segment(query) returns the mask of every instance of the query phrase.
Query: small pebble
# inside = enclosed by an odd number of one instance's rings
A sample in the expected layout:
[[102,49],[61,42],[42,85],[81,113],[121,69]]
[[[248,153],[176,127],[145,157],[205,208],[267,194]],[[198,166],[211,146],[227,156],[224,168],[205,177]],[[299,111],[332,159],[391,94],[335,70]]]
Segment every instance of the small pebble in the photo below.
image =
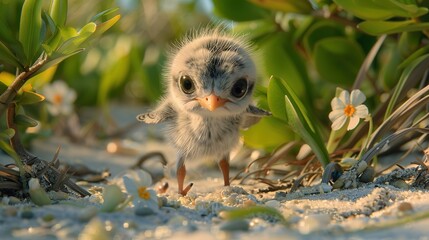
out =
[[413,211],[413,207],[411,203],[407,202],[404,202],[400,203],[398,207],[398,211],[403,212],[403,213],[406,212],[411,212]]
[[77,219],[82,222],[87,222],[93,218],[93,217],[97,215],[97,208],[93,207],[94,206],[89,206],[79,211],[78,216],[77,214]]
[[127,221],[123,223],[123,228],[126,229],[135,229],[139,226],[133,221]]
[[224,198],[224,202],[229,205],[235,205],[237,203],[237,199],[238,195],[237,193],[233,193],[228,197]]
[[397,188],[406,190],[410,188],[410,186],[403,180],[398,180],[394,182],[390,185],[392,185]]
[[158,204],[160,207],[167,206],[168,202],[167,198],[165,196],[162,196],[158,197]]
[[313,233],[311,232],[319,231],[326,228],[329,224],[331,220],[331,216],[327,214],[312,214],[314,215],[309,215],[304,217],[298,224],[298,229],[301,233],[306,234]]
[[221,224],[220,229],[220,230],[225,231],[231,232],[238,231],[248,231],[249,229],[249,224],[246,220],[240,219],[236,219],[238,220],[233,220],[227,221]]
[[146,207],[140,207],[136,208],[134,213],[136,214],[134,215],[141,216],[145,216],[154,215],[155,213],[155,211],[150,208]]
[[69,197],[70,196],[66,193],[61,191],[50,191],[48,194],[50,199],[53,200],[67,200]]
[[26,219],[32,219],[34,217],[34,213],[30,210],[23,210],[21,213],[21,218]]
[[178,227],[187,226],[188,224],[188,222],[186,218],[182,216],[178,215],[175,216],[169,219],[168,224],[169,225],[174,227]]
[[243,207],[248,207],[255,206],[256,204],[253,200],[249,199],[247,200],[245,200],[242,204]]
[[270,200],[266,202],[265,201],[265,205],[269,207],[275,208],[277,209],[281,207],[281,203],[279,201],[275,200]]
[[12,217],[17,216],[17,214],[18,210],[14,207],[7,207],[3,209],[3,214],[8,217]]
[[363,172],[359,178],[360,181],[364,183],[366,183],[373,182],[375,175],[375,171],[374,167],[370,166],[368,166]]

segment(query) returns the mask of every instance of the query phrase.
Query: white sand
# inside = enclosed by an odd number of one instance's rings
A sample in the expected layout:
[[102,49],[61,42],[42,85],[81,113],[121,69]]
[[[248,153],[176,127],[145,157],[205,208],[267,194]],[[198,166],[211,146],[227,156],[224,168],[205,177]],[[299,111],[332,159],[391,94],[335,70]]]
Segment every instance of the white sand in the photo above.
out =
[[[222,187],[221,173],[214,167],[209,167],[188,163],[189,175],[187,182],[191,181],[195,183],[188,196],[182,197],[176,194],[176,180],[166,179],[171,186],[166,193],[158,196],[167,199],[167,205],[158,210],[155,214],[147,216],[135,216],[133,208],[127,208],[121,211],[110,213],[97,212],[94,218],[103,222],[102,229],[108,229],[107,235],[115,239],[205,239],[372,239],[429,239],[429,218],[397,226],[371,230],[369,227],[398,221],[407,217],[429,211],[429,191],[413,189],[406,190],[384,185],[375,186],[371,185],[361,188],[308,195],[304,194],[308,189],[289,194],[283,191],[260,194],[256,190],[267,186],[249,181],[247,185],[238,185],[234,181],[231,187]],[[7,198],[3,199],[3,203],[0,207],[0,239],[73,239],[78,237],[89,221],[81,219],[90,216],[89,212],[100,207],[100,193],[83,199],[73,198],[66,201],[60,201],[50,206],[38,207],[30,203],[9,204]],[[136,153],[129,155],[113,155],[106,152],[104,146],[90,147],[72,144],[61,138],[52,138],[48,140],[37,140],[33,147],[34,153],[45,159],[51,159],[58,145],[62,146],[60,157],[61,161],[82,163],[95,170],[100,171],[108,167],[114,176],[119,174],[133,165],[141,154],[153,151],[161,151],[165,153],[169,161],[174,160],[174,152],[163,144],[147,140],[143,144],[133,143],[128,145],[136,149]],[[232,224],[218,216],[221,211],[254,204],[274,207],[288,219],[289,226],[282,225],[273,216],[259,215],[244,219],[250,228],[246,231],[231,232],[220,230]],[[35,216],[24,220],[20,215],[23,211],[31,211]],[[409,203],[412,209],[408,211],[399,210]],[[54,219],[48,223],[42,219],[48,215]],[[0,156],[2,163],[7,161],[4,157]],[[320,187],[314,187],[313,191],[318,192]],[[161,184],[156,182],[154,188]],[[100,183],[99,187],[106,186]]]

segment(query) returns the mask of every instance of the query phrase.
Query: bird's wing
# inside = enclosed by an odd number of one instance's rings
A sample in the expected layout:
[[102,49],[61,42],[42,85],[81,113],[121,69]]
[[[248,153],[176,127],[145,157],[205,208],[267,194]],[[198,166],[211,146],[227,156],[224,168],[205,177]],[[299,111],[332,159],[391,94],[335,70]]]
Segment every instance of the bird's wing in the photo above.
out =
[[138,121],[141,121],[150,124],[155,124],[163,122],[170,119],[174,118],[175,114],[175,112],[171,106],[168,102],[165,102],[161,104],[153,111],[141,114],[140,114],[136,117]]
[[240,127],[244,129],[248,128],[253,125],[257,123],[263,117],[272,115],[271,114],[271,113],[252,105],[249,105],[249,106],[244,114],[243,118],[241,122]]

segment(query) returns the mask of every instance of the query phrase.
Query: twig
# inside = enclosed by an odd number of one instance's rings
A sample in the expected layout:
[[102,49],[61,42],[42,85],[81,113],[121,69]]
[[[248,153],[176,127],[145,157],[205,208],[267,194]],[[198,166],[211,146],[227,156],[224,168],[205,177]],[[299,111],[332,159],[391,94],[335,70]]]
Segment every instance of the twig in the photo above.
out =
[[43,175],[48,179],[51,184],[56,182],[60,180],[64,182],[61,184],[69,188],[82,196],[87,196],[91,195],[89,192],[77,185],[69,179],[64,179],[63,174],[56,168],[46,161],[41,159],[26,151],[21,142],[18,130],[16,125],[14,121],[15,113],[15,109],[16,105],[12,102],[7,109],[7,126],[15,130],[15,134],[10,141],[12,147],[24,164],[32,166],[32,170],[36,176],[42,171],[46,171]]
[[46,63],[47,59],[48,58],[43,58],[36,63],[27,70],[19,74],[13,82],[6,90],[3,94],[0,95],[0,116],[2,116],[8,107],[13,101],[19,91],[26,82],[31,76],[35,73]]

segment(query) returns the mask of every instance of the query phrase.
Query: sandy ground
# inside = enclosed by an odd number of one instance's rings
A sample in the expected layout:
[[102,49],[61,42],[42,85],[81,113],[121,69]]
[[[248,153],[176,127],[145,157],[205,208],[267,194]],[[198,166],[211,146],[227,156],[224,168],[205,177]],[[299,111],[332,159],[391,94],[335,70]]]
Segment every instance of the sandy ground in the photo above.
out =
[[[168,182],[171,186],[166,193],[157,195],[163,200],[162,207],[142,216],[135,214],[135,209],[130,207],[113,213],[106,213],[97,211],[100,207],[100,191],[106,184],[92,184],[94,195],[83,199],[72,197],[66,200],[57,201],[51,205],[39,207],[27,202],[14,203],[11,199],[3,198],[0,207],[0,239],[77,239],[90,224],[99,235],[103,233],[112,239],[275,239],[429,239],[429,191],[414,189],[400,189],[386,185],[368,185],[359,189],[333,191],[327,186],[317,186],[300,190],[291,194],[282,191],[259,194],[256,190],[267,186],[250,182],[245,185],[238,185],[236,181],[229,187],[223,187],[220,173],[215,166],[189,163],[189,181],[194,182],[194,186],[186,198],[176,194],[176,181],[171,178],[161,180]],[[32,151],[44,159],[51,159],[58,145],[62,145],[60,157],[61,161],[84,164],[92,169],[99,171],[108,168],[112,174],[111,179],[127,170],[143,154],[154,151],[162,151],[170,162],[174,157],[174,152],[163,143],[144,138],[149,134],[143,126],[134,132],[138,141],[120,142],[133,150],[127,154],[111,154],[106,151],[106,143],[101,143],[97,146],[88,147],[69,143],[65,138],[51,138],[47,140],[36,140]],[[242,220],[230,221],[223,219],[222,211],[253,205],[276,208],[287,220],[287,225],[283,225],[275,217],[264,214],[257,214]],[[157,177],[162,170],[154,160],[151,170]],[[426,213],[422,220],[416,220],[406,223],[400,222]],[[8,162],[5,156],[0,155],[0,163]],[[153,187],[155,188],[161,183],[157,182]],[[125,122],[134,119],[129,117]],[[97,223],[101,224],[97,229]]]

